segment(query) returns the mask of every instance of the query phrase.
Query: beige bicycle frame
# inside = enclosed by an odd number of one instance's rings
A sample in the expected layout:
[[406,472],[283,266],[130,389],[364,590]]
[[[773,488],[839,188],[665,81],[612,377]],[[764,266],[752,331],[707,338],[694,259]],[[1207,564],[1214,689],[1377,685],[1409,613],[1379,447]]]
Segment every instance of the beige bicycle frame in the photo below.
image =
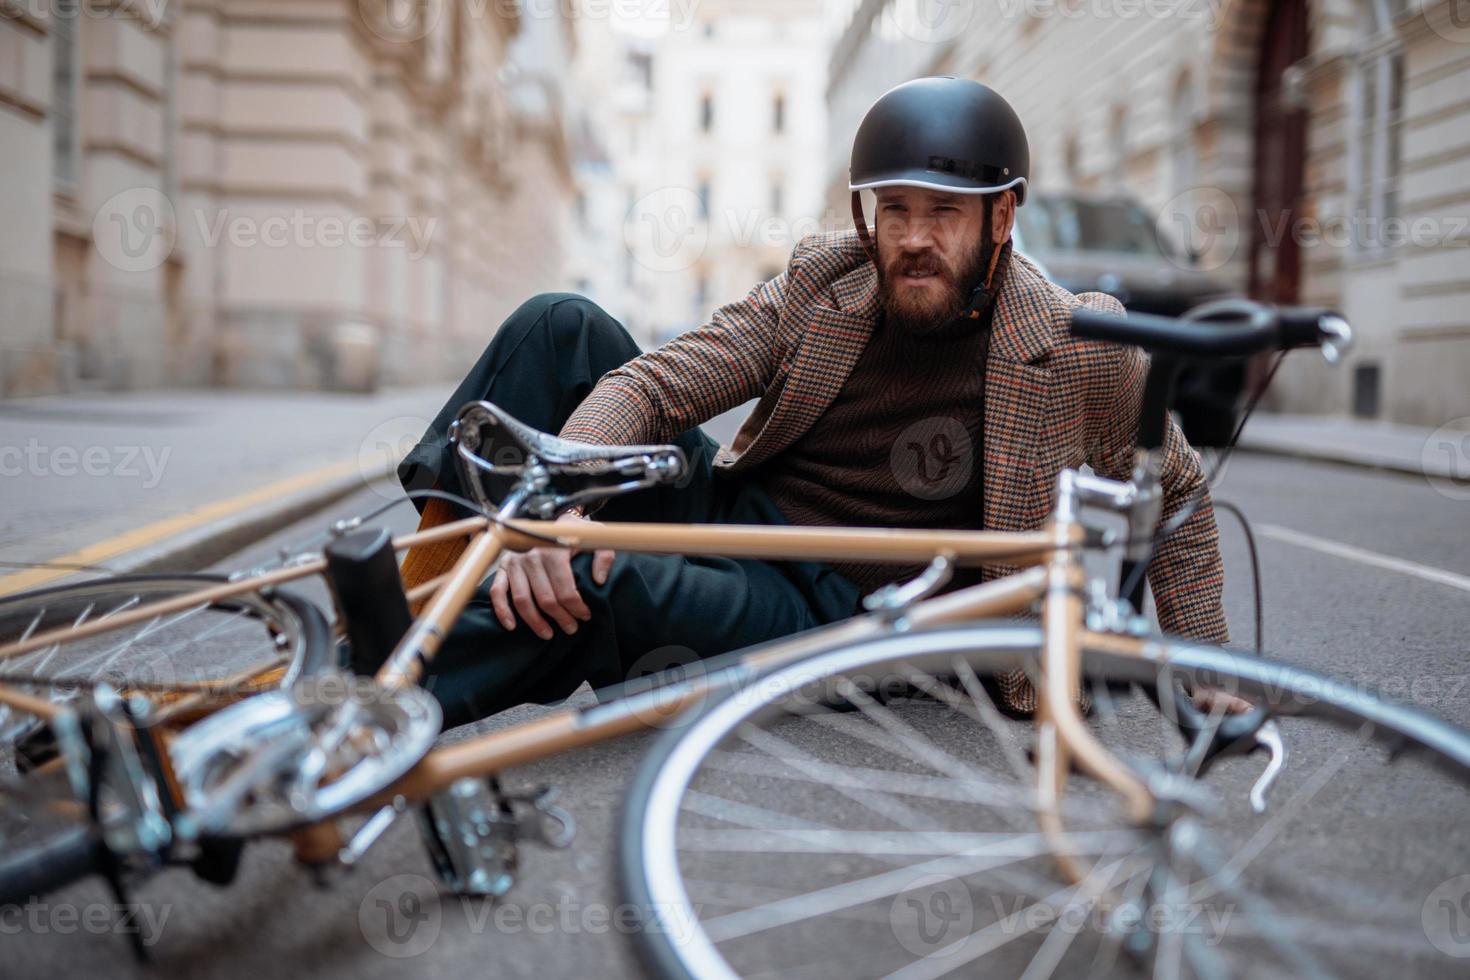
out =
[[[799,561],[855,560],[916,563],[944,555],[960,566],[1006,564],[1024,569],[1016,574],[912,604],[902,616],[910,628],[924,628],[1025,611],[1040,603],[1043,635],[1037,720],[1038,817],[1064,872],[1077,881],[1085,872],[1070,855],[1059,808],[1073,764],[1120,793],[1133,820],[1146,821],[1155,804],[1146,784],[1090,734],[1078,706],[1083,646],[1104,641],[1110,652],[1143,656],[1143,642],[1084,630],[1084,575],[1077,554],[1085,530],[1071,513],[1058,513],[1047,527],[1037,532],[934,531],[623,523],[462,520],[395,539],[397,549],[468,536],[470,543],[452,570],[436,581],[427,605],[380,670],[377,680],[390,687],[417,682],[465,605],[502,553],[547,546]],[[461,777],[485,775],[651,727],[701,701],[714,681],[704,676],[588,708],[564,708],[532,721],[434,750],[394,786],[354,810],[426,800]],[[72,641],[325,571],[325,561],[318,559],[143,606],[83,626],[49,631],[0,648],[0,661],[65,640]],[[760,671],[788,663],[822,648],[876,636],[892,629],[890,621],[872,614],[757,649],[737,660],[736,667]],[[331,860],[342,842],[333,824],[322,824],[295,833],[298,858],[314,862]],[[57,710],[49,702],[0,687],[0,702],[47,717]]]

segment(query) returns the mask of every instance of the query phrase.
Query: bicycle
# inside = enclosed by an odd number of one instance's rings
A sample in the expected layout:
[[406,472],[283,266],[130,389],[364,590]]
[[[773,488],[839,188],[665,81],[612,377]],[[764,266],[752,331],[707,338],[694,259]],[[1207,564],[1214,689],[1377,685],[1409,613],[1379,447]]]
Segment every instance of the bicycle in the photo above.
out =
[[[816,971],[938,976],[992,955],[1000,972],[1151,970],[1156,974],[1439,972],[1451,965],[1427,918],[1446,843],[1415,837],[1414,815],[1464,804],[1470,773],[1470,733],[1309,670],[1151,634],[1136,612],[1160,508],[1155,461],[1177,359],[1323,346],[1330,354],[1347,343],[1347,326],[1333,315],[1234,303],[1203,310],[1198,323],[1075,312],[1075,334],[1153,350],[1135,478],[1123,483],[1063,470],[1051,523],[1026,534],[549,522],[566,507],[678,479],[684,463],[676,447],[583,447],[526,428],[492,404],[467,405],[455,429],[456,455],[481,515],[398,539],[394,548],[468,535],[468,547],[451,573],[405,597],[383,535],[354,532],[290,567],[127,608],[64,628],[30,629],[0,646],[0,662],[58,655],[70,645],[228,602],[288,602],[268,591],[304,575],[331,574],[354,646],[353,658],[382,659],[372,681],[348,682],[310,651],[209,682],[103,685],[75,707],[0,688],[0,704],[48,718],[59,752],[34,772],[65,772],[85,825],[0,865],[0,902],[22,899],[99,870],[118,883],[172,861],[227,881],[242,839],[292,834],[300,861],[353,865],[399,814],[417,807],[429,853],[445,884],[458,893],[499,897],[511,887],[521,841],[567,845],[574,824],[548,794],[507,794],[494,776],[506,769],[638,730],[668,727],[631,785],[622,828],[621,886],[646,919],[637,939],[648,966],[664,976],[722,976],[769,970],[784,955]],[[813,560],[932,561],[924,575],[869,597],[867,616],[705,662],[692,677],[632,684],[620,697],[437,748],[437,706],[415,683],[449,625],[503,550],[545,546]],[[1335,779],[1347,763],[1378,761],[1373,742],[1389,746],[1390,787],[1408,785],[1423,804],[1415,813],[1343,812],[1356,852],[1350,856],[1298,835],[1259,862],[1286,817],[1322,797],[1381,782]],[[1363,894],[1323,893],[1323,864],[1372,875],[1374,928],[1326,935],[1279,912],[1286,898],[1363,917]],[[1328,760],[1259,825],[1286,759],[1281,724],[1328,726]],[[1040,700],[1029,751],[988,695],[985,678],[1017,666],[1030,671]],[[1080,555],[1122,544],[1126,596],[1089,584]],[[955,564],[1021,565],[1019,573],[936,597]],[[1205,686],[1237,691],[1257,704],[1240,716],[1194,708],[1186,692]],[[1205,930],[1149,918],[1154,910],[1228,913]],[[1124,516],[1135,532],[1119,543],[1083,514],[1084,507]],[[1382,880],[1383,841],[1397,846],[1399,880]],[[1040,623],[985,621],[1040,605]],[[1039,909],[1054,913],[1040,937],[1027,916]],[[1270,754],[1263,774],[1244,761],[1257,748]],[[363,625],[390,623],[391,647]],[[427,605],[400,631],[409,600]],[[1399,835],[1370,834],[1374,815]],[[348,837],[346,817],[366,817]],[[1126,692],[1138,687],[1158,710]],[[994,906],[975,901],[977,882]],[[676,919],[688,932],[656,928]]]

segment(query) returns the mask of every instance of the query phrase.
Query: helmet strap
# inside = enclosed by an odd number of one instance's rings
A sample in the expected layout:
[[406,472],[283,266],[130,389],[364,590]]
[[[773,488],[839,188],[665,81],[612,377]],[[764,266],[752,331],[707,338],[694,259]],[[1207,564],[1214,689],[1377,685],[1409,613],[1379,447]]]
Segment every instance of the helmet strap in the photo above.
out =
[[879,262],[877,251],[867,225],[863,209],[860,191],[851,191],[851,208],[853,219],[861,245],[876,267]]
[[992,230],[994,195],[986,194],[983,201],[982,248],[988,252],[987,269],[984,280],[973,289],[969,302],[961,317],[976,320],[985,315],[994,301],[992,286],[996,269],[1004,247],[994,242]]

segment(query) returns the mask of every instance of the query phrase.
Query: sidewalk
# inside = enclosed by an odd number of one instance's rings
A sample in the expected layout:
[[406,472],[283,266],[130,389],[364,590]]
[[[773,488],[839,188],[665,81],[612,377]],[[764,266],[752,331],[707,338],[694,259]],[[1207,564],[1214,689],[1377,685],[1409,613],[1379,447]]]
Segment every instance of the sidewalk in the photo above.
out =
[[1429,429],[1333,416],[1316,416],[1261,413],[1253,416],[1244,429],[1239,444],[1245,450],[1349,464],[1447,480],[1470,480],[1470,430]]
[[0,594],[47,585],[67,576],[66,568],[27,568],[38,562],[129,571],[199,567],[244,544],[349,493],[379,483],[387,499],[398,497],[396,484],[381,483],[421,433],[453,387],[448,382],[430,387],[389,390],[368,396],[289,392],[192,391],[81,395],[0,402]]

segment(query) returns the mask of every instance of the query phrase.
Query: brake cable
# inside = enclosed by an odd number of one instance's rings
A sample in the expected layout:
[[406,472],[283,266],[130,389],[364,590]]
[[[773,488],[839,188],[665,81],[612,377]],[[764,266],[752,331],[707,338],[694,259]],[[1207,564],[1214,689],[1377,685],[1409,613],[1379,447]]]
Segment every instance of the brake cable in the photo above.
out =
[[[1243,430],[1275,376],[1284,359],[1286,351],[1279,352],[1262,382],[1252,394],[1237,425],[1210,474],[1177,512],[1157,530],[1150,540],[1149,550],[1144,560],[1135,565],[1119,591],[1119,595],[1128,596],[1137,585],[1165,541],[1192,517],[1203,503],[1209,490],[1221,480]],[[1255,561],[1254,541],[1244,514],[1236,507],[1234,511],[1245,526],[1256,574],[1255,583],[1255,596],[1258,652],[1260,648],[1261,601],[1258,566]]]

